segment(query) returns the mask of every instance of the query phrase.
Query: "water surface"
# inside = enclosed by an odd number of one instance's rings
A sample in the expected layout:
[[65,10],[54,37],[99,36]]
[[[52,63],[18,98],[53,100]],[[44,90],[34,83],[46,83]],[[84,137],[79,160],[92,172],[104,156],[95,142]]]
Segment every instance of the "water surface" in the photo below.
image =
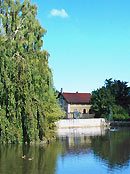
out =
[[130,130],[126,129],[112,130],[100,130],[96,129],[90,130],[84,129],[86,130],[76,129],[65,130],[60,131],[57,141],[45,147],[41,146],[28,146],[4,145],[0,145],[0,174],[126,174],[130,173]]

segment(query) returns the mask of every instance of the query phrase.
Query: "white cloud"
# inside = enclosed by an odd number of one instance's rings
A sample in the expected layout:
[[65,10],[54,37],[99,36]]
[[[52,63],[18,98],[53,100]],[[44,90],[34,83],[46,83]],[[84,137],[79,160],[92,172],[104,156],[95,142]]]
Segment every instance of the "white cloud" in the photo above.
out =
[[59,9],[61,10],[56,9],[52,9],[50,12],[51,16],[55,16],[65,18],[69,17],[68,16],[67,11],[66,13],[65,9]]

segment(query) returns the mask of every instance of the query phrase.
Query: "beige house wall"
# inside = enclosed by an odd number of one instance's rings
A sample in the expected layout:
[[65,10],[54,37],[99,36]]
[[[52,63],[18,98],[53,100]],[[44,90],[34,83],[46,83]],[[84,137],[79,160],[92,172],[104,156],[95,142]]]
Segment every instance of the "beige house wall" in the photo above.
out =
[[91,105],[83,104],[70,104],[70,112],[73,112],[77,110],[78,112],[83,113],[83,110],[86,109],[86,113],[89,113],[89,111],[91,107]]

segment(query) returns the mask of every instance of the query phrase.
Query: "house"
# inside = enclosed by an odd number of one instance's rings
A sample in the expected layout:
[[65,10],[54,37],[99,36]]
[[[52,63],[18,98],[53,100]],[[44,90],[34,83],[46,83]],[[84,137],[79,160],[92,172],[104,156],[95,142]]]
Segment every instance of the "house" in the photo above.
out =
[[89,93],[81,93],[75,92],[77,93],[62,92],[62,90],[59,94],[59,100],[61,107],[65,110],[66,114],[66,118],[83,118],[92,116],[92,114],[90,114],[90,110],[91,106],[90,102],[91,98],[91,94]]

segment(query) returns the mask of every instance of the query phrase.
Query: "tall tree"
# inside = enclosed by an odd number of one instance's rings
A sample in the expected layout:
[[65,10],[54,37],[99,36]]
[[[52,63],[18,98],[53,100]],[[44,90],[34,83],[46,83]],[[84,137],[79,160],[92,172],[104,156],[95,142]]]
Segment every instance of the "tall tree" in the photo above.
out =
[[115,95],[115,98],[116,104],[121,106],[126,109],[128,108],[129,104],[129,97],[130,87],[128,87],[128,82],[117,80],[112,81],[112,79],[109,79],[105,81],[106,88],[110,89],[111,92],[114,97]]
[[115,100],[114,96],[112,96],[111,91],[106,89],[104,86],[103,87],[92,92],[92,96],[91,101],[92,105],[92,109],[95,113],[97,118],[98,117],[106,117],[108,119],[110,118],[108,118],[111,111],[111,109],[114,104]]
[[0,134],[2,142],[25,142],[29,143],[32,141],[45,140],[43,139],[48,138],[52,135],[50,133],[48,137],[48,132],[51,132],[55,121],[61,115],[61,111],[59,106],[54,95],[54,91],[52,79],[52,75],[51,70],[48,65],[48,59],[49,55],[46,50],[41,50],[43,43],[43,37],[46,32],[41,26],[36,18],[37,10],[36,6],[31,4],[29,0],[24,0],[21,4],[21,0],[0,0],[0,7],[1,11],[0,15],[1,19],[0,42],[0,98]]
[[91,98],[92,105],[92,109],[95,113],[97,117],[104,117],[108,119],[112,119],[110,118],[117,119],[122,119],[129,118],[128,114],[129,114],[130,99],[129,93],[130,89],[127,85],[127,82],[119,81],[121,80],[116,80],[112,81],[112,79],[108,79],[105,81],[105,85],[99,89],[96,90],[92,92],[92,100]]

